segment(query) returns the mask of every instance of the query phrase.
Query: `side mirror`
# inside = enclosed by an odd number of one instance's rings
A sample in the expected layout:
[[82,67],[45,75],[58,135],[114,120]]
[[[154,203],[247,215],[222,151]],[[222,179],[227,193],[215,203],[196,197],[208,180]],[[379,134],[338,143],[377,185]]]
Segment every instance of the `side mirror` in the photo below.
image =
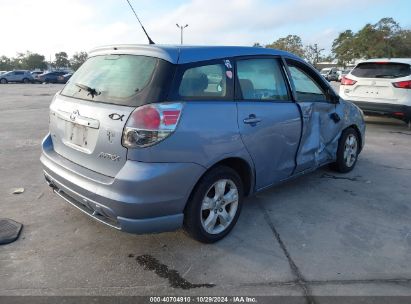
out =
[[339,95],[335,93],[333,89],[332,88],[328,88],[326,92],[326,97],[329,102],[334,104],[338,104],[340,99]]

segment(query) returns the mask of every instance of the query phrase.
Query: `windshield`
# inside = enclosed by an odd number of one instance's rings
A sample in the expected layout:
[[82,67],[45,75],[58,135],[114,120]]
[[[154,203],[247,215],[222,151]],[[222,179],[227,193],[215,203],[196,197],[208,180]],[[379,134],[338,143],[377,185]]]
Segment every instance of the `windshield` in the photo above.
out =
[[71,78],[63,90],[61,94],[66,96],[95,101],[124,105],[129,105],[134,104],[130,101],[147,86],[151,79],[157,65],[158,59],[153,57],[129,55],[104,55],[89,58]]
[[396,78],[403,77],[411,75],[411,69],[409,64],[398,63],[384,62],[370,62],[366,63],[362,63],[358,65],[351,73],[353,75],[357,77],[364,78]]

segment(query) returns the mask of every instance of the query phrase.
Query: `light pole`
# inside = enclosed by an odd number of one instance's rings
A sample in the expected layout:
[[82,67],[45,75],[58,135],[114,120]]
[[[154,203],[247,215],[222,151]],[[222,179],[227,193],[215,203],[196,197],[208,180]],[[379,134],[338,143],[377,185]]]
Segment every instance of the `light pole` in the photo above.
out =
[[186,26],[180,26],[177,22],[176,25],[180,30],[181,34],[181,46],[183,43],[183,32],[184,28],[187,28],[188,26],[188,24],[184,25]]

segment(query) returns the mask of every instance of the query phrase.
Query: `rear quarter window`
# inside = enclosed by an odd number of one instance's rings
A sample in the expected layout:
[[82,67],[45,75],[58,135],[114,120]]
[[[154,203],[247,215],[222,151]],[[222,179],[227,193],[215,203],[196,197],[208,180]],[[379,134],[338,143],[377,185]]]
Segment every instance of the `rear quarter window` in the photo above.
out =
[[171,93],[170,99],[195,100],[220,100],[233,99],[233,93],[232,89],[233,85],[233,74],[232,67],[230,62],[226,63],[222,60],[219,60],[211,62],[203,62],[178,66],[174,88]]
[[361,63],[356,66],[351,73],[353,75],[357,77],[364,78],[396,78],[405,77],[411,75],[411,67],[409,64],[399,63],[383,62],[379,63],[373,62],[369,62],[365,63]]

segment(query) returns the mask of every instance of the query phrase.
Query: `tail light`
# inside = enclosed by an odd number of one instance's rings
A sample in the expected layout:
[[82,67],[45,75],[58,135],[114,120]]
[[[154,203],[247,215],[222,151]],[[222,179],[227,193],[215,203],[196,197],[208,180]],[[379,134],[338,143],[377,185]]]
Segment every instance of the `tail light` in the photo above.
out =
[[140,148],[154,145],[171,135],[175,130],[180,119],[183,105],[182,103],[164,103],[162,104],[151,104],[139,107],[130,115],[123,132],[122,141],[123,146],[127,148]]
[[394,112],[393,114],[394,116],[398,116],[402,117],[405,116],[405,113],[401,112]]
[[355,84],[357,81],[351,79],[346,77],[345,75],[344,77],[342,77],[341,81],[341,85],[346,85],[350,86]]
[[398,82],[392,83],[393,86],[397,88],[407,89],[411,89],[411,81],[400,81],[402,82]]

